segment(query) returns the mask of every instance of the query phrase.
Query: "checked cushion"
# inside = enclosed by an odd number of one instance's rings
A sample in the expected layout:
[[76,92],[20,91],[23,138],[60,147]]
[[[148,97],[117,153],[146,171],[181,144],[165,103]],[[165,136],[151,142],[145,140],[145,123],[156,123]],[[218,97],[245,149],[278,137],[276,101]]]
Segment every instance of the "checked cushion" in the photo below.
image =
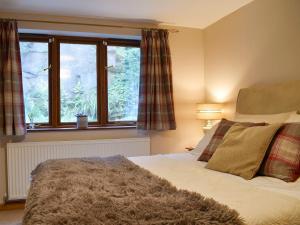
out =
[[287,182],[292,182],[297,180],[300,174],[300,123],[287,123],[279,130],[273,139],[260,170],[259,174],[262,175],[269,176],[281,179]]
[[198,159],[198,161],[204,161],[208,162],[216,150],[218,146],[222,143],[223,139],[223,138],[229,129],[235,124],[242,124],[242,125],[247,127],[258,126],[263,126],[267,124],[263,123],[257,123],[243,122],[239,122],[231,121],[226,119],[222,119],[219,124],[217,129],[214,134],[206,148],[205,148],[203,152]]

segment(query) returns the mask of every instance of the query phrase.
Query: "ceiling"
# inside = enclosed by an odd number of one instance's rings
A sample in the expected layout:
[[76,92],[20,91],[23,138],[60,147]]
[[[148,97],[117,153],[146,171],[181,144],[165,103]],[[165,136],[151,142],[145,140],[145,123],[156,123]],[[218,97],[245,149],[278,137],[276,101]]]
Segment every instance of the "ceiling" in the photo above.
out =
[[73,16],[96,18],[110,18],[141,21],[155,22],[170,25],[200,28],[204,28],[252,1],[253,0],[0,0],[0,11],[11,12],[33,13],[54,15]]

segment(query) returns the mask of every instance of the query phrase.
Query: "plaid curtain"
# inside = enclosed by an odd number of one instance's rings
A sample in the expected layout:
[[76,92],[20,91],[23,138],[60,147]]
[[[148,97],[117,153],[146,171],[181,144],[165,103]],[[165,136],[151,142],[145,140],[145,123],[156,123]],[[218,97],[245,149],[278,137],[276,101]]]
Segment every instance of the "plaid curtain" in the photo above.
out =
[[138,129],[149,130],[176,130],[176,125],[174,111],[172,77],[171,57],[168,38],[168,31],[164,30],[142,30],[141,51],[141,75],[140,79],[139,102],[138,120],[137,125]]
[[10,20],[3,20],[3,18],[0,22],[0,136],[23,135],[26,133],[26,129],[24,117],[24,105],[22,85],[22,76],[21,67],[20,52],[17,22]]

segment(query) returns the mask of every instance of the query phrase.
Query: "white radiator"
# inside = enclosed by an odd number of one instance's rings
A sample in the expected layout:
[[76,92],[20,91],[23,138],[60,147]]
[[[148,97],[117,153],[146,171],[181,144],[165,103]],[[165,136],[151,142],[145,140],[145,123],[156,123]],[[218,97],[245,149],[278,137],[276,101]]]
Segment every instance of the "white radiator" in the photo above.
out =
[[8,200],[26,199],[27,194],[30,184],[30,175],[32,170],[40,163],[48,159],[68,158],[91,157],[104,157],[119,154],[126,156],[135,156],[150,155],[150,137],[145,138],[112,139],[94,140],[70,141],[48,142],[31,142],[11,143],[7,144],[7,166],[8,188]]

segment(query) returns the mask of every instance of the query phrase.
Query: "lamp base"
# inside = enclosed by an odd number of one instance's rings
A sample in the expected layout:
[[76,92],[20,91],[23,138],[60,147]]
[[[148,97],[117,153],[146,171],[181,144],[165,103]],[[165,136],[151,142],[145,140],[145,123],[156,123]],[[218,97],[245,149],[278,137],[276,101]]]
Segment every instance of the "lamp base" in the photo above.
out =
[[206,123],[204,127],[203,125],[203,129],[205,130],[208,130],[212,128],[213,125],[212,120],[206,120]]

